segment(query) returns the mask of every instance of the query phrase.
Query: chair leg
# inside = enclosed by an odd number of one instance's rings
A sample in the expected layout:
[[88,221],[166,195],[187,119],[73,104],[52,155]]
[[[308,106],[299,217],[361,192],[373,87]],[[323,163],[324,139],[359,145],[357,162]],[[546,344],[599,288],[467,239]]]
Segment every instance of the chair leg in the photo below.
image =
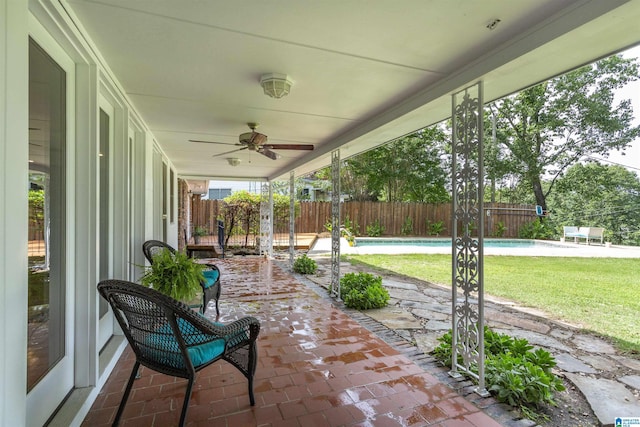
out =
[[255,402],[253,386],[253,381],[257,365],[257,343],[254,341],[251,346],[249,351],[248,380],[248,389],[250,400],[250,405],[253,406],[255,405]]
[[140,363],[136,361],[130,376],[122,399],[117,412],[116,416],[112,425],[114,427],[118,426],[119,422],[130,393],[134,381],[137,375],[139,367],[140,367]]
[[186,416],[191,395],[193,385],[194,381],[194,378],[189,378],[188,381],[186,392],[183,404],[179,426],[183,427],[186,419]]
[[219,301],[221,294],[221,289],[222,285],[220,281],[218,281],[217,289],[215,295],[214,294],[215,299],[216,315],[216,322],[219,318],[219,314],[220,316],[219,309]]
[[253,376],[251,376],[248,380],[249,396],[250,400],[250,404],[251,406],[255,406],[255,400],[253,388]]

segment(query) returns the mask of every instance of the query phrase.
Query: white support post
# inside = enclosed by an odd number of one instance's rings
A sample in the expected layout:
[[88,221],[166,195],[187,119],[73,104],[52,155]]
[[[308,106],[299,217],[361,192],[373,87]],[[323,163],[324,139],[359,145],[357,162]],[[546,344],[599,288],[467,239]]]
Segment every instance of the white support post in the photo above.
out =
[[273,207],[273,197],[271,183],[269,181],[261,186],[260,220],[260,255],[271,258],[272,256],[273,223],[272,219]]
[[[482,81],[452,95],[452,123],[453,127],[452,156],[452,219],[452,366],[451,375],[457,377],[461,371],[477,379],[479,384],[475,391],[482,396],[489,396],[485,386],[484,367],[483,237],[485,221],[483,199],[484,173],[483,160],[483,106]],[[471,369],[477,365],[477,374]],[[457,363],[459,355],[463,362]]]
[[295,258],[295,229],[294,231],[295,223],[295,196],[296,198],[295,189],[295,172],[291,170],[290,174],[289,191],[290,205],[289,228],[289,263],[292,271]]
[[341,221],[340,214],[340,151],[336,150],[331,153],[332,193],[331,201],[332,201],[331,209],[332,215],[332,241],[331,264],[331,282],[330,293],[332,297],[340,300],[340,225]]

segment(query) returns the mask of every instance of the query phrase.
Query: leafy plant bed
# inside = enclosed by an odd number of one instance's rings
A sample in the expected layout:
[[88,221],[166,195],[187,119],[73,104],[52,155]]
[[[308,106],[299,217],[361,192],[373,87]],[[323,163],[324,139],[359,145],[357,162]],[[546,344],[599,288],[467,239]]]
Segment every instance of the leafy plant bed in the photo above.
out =
[[[544,405],[556,406],[555,392],[564,391],[565,387],[561,379],[551,371],[556,366],[556,362],[549,352],[540,348],[536,349],[525,339],[513,338],[507,335],[496,333],[485,327],[485,381],[487,390],[499,401],[520,409],[524,417],[537,420],[543,416],[540,411]],[[433,353],[435,357],[447,366],[451,368],[452,356],[452,334],[450,330],[438,339],[440,345],[434,349]],[[462,357],[458,355],[458,363],[462,364]],[[477,373],[477,367],[472,366],[471,370]]]

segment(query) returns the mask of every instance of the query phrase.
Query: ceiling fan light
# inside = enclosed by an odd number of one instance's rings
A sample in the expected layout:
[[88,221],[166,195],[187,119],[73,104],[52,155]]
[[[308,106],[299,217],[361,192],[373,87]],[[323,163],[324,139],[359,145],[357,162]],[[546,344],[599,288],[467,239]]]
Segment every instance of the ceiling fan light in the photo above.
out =
[[273,98],[279,99],[289,94],[293,82],[286,74],[270,73],[262,75],[260,82],[265,94]]

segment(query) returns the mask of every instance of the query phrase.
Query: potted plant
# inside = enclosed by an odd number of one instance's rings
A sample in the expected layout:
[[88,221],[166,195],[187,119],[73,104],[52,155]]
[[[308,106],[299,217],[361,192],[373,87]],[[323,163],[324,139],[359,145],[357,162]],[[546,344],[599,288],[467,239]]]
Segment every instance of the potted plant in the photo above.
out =
[[199,264],[182,252],[171,253],[167,248],[153,257],[153,263],[147,267],[140,281],[142,285],[158,290],[160,292],[173,298],[188,303],[194,299],[202,289],[200,282],[204,280],[203,269],[203,265]]
[[356,241],[354,236],[350,234],[346,236],[346,239],[350,247],[354,247],[356,245]]
[[198,244],[200,243],[200,237],[208,234],[207,229],[201,226],[196,226],[193,232],[194,240],[195,243]]

